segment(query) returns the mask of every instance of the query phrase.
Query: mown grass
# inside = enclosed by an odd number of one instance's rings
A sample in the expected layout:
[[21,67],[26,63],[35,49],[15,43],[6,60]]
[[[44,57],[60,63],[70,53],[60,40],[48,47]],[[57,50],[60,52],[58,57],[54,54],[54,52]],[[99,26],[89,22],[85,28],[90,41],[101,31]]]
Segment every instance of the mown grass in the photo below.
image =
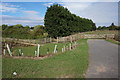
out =
[[[2,77],[5,78],[84,78],[84,75],[82,75],[86,72],[88,65],[88,49],[87,40],[83,39],[76,42],[80,43],[78,44],[80,45],[76,48],[70,51],[53,56],[42,60],[38,60],[24,59],[19,59],[7,58],[3,58],[3,66],[4,66],[2,71],[3,73]],[[16,71],[17,72],[17,76],[13,76],[12,73]]]

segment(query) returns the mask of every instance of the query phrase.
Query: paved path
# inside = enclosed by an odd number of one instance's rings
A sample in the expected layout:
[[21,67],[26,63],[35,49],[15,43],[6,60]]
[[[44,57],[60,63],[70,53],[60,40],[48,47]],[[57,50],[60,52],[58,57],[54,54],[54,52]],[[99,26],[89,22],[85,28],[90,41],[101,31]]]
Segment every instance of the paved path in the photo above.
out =
[[90,60],[89,65],[89,67],[86,73],[86,78],[118,78],[118,45],[108,42],[104,40],[90,39],[89,41],[88,39],[89,49],[89,62]]

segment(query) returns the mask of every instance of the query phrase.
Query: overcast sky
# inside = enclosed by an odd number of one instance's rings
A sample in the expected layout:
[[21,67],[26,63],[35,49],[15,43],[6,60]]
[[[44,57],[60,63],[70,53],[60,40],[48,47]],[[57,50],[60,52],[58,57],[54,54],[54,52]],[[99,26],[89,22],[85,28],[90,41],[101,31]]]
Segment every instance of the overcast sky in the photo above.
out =
[[4,0],[4,1],[0,6],[2,13],[0,16],[1,18],[2,16],[2,23],[0,24],[6,24],[10,25],[21,24],[25,26],[26,25],[32,26],[39,25],[44,25],[44,17],[47,7],[48,7],[54,3],[57,3],[69,9],[71,13],[73,13],[77,15],[78,16],[91,19],[95,22],[97,26],[108,26],[112,23],[115,23],[115,25],[118,25],[118,2],[119,0],[87,0],[46,0],[48,1],[42,0],[40,1],[34,0],[34,3],[33,0],[29,0],[29,2],[24,2],[21,0],[17,2],[13,0]]

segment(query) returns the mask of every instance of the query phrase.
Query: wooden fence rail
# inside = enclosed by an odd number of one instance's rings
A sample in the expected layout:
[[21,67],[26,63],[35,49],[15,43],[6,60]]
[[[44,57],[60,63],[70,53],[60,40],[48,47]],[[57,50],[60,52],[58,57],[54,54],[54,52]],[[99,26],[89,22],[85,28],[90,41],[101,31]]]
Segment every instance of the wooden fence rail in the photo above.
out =
[[22,42],[20,43],[31,44],[37,44],[52,43],[56,43],[69,42],[73,42],[79,39],[114,39],[120,41],[120,36],[119,35],[111,34],[98,34],[100,35],[96,34],[82,34],[78,33],[80,34],[76,34],[64,37],[57,37],[57,39],[51,38],[52,37],[48,38],[36,39],[21,39],[7,38],[2,38],[3,43],[5,41],[9,41],[20,42],[18,43]]

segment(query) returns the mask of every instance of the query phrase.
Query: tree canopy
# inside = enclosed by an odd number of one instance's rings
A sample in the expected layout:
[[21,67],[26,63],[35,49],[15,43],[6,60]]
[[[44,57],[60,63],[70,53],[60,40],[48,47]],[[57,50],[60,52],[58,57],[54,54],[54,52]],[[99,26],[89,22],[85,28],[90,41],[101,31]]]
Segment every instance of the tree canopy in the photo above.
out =
[[45,28],[49,35],[50,36],[55,38],[61,36],[59,37],[67,36],[74,33],[81,32],[96,30],[95,22],[94,24],[93,21],[89,19],[78,17],[80,16],[76,16],[76,15],[71,13],[68,9],[63,7],[63,6],[56,4],[53,5],[47,8],[47,13],[46,11],[44,22]]
[[44,34],[45,33],[44,26],[40,25],[36,25],[36,26],[30,28],[29,26],[23,26],[20,24],[10,26],[3,24],[2,27],[2,36],[5,37],[13,38],[26,39],[36,39],[40,38],[45,37]]

